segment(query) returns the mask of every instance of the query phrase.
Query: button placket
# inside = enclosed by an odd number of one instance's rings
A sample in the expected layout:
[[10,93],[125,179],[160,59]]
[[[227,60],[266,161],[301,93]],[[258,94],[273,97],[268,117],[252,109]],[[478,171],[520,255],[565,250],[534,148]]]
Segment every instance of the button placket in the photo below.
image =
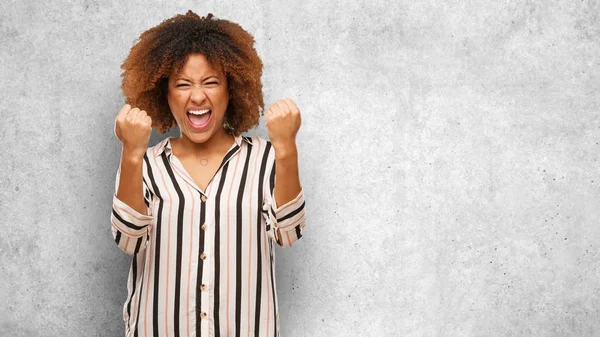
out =
[[[200,290],[200,294],[198,294],[202,299],[199,317],[200,317],[202,330],[202,335],[210,335],[210,331],[211,329],[209,315],[211,311],[211,304],[212,302],[211,293],[208,289],[207,283],[210,278],[210,274],[205,272],[201,281]],[[205,258],[208,257],[204,251],[201,255],[201,257],[203,260],[203,267],[206,271],[211,269],[209,268],[210,259]]]
[[[201,296],[201,307],[196,309],[198,310],[197,314],[200,320],[202,335],[210,335],[211,326],[210,325],[211,306],[212,304],[211,293],[209,290],[208,283],[212,276],[210,274],[211,266],[210,268],[211,259],[208,258],[208,253],[212,252],[213,240],[214,240],[212,231],[208,231],[208,225],[206,221],[210,219],[206,219],[200,226],[201,233],[204,239],[203,249],[199,256],[203,271],[203,276],[201,280],[198,280],[199,285],[197,296]],[[206,204],[209,197],[202,192],[200,198],[202,204],[202,208],[204,209],[208,208]]]

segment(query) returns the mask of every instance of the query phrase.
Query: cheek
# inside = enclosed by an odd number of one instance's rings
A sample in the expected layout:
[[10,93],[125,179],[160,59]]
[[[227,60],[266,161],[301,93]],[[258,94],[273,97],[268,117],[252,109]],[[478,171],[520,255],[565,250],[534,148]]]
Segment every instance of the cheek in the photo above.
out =
[[227,106],[229,101],[229,95],[228,91],[218,90],[220,91],[215,91],[211,93],[211,99],[213,102],[217,102],[217,101],[226,109]]
[[230,97],[229,96],[229,91],[228,87],[225,87],[224,91],[223,92],[223,99],[227,102],[228,102]]
[[186,100],[185,96],[183,93],[179,92],[170,92],[167,97],[167,99],[169,107],[174,115],[177,115],[178,111],[178,110],[182,108],[182,106],[185,106]]
[[184,98],[184,94],[182,92],[178,92],[176,91],[174,92],[170,92],[168,95],[168,100],[170,105],[176,105],[181,104]]
[[[181,93],[175,92],[169,92],[167,96],[167,102],[172,115],[176,122],[180,125],[181,123],[181,117],[178,112],[182,109],[183,96]],[[184,106],[186,104],[184,103],[183,103]]]

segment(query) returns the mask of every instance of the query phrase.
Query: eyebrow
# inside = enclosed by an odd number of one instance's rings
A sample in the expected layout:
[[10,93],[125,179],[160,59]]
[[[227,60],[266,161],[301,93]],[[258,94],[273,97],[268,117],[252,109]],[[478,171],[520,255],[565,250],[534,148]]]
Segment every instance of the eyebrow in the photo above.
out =
[[[190,82],[192,81],[187,78],[179,77],[180,78],[176,78],[175,81],[181,80]],[[207,77],[202,80],[203,81],[204,81],[211,78],[220,79],[215,75],[211,75]]]

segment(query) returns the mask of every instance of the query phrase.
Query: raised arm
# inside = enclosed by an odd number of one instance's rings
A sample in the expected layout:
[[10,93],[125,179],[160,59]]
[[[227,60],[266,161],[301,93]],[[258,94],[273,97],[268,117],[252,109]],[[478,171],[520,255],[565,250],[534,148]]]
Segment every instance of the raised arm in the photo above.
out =
[[269,137],[275,152],[276,166],[276,172],[274,192],[274,196],[277,204],[282,205],[294,199],[302,190],[300,182],[298,166],[298,156],[295,138],[301,124],[301,118],[299,110],[295,103],[291,99],[287,98],[284,100],[278,100],[270,106],[266,113],[266,126],[268,130]]
[[152,122],[151,117],[147,116],[146,112],[137,108],[132,108],[127,103],[120,111],[116,119],[115,126],[115,134],[122,144],[122,151],[120,165],[120,179],[116,196],[120,200],[141,214],[147,215],[143,192],[143,158],[147,148],[152,128],[151,127]]
[[280,245],[285,247],[291,245],[299,239],[305,226],[305,211],[304,196],[299,177],[298,156],[295,138],[301,124],[301,118],[298,106],[290,99],[276,101],[266,112],[266,124],[275,155],[275,165],[274,169],[275,181],[272,195],[267,206],[269,225],[268,231],[273,239]]
[[116,181],[116,193],[113,198],[112,214],[111,215],[112,233],[116,243],[126,253],[133,254],[138,252],[145,247],[147,232],[153,218],[150,213],[150,191],[143,181],[144,156],[146,152],[151,130],[152,119],[143,111],[136,108],[132,109],[129,105],[125,105],[118,114],[115,123],[115,134],[122,144],[122,150],[120,166]]

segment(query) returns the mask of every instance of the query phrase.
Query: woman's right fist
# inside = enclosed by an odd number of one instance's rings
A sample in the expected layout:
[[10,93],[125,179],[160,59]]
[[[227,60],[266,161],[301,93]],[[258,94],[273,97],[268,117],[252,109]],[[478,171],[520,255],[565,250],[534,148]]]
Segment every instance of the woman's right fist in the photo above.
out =
[[152,119],[145,111],[137,108],[132,108],[128,103],[122,107],[117,116],[115,123],[115,136],[121,141],[123,148],[123,154],[142,159],[146,151],[152,130]]

